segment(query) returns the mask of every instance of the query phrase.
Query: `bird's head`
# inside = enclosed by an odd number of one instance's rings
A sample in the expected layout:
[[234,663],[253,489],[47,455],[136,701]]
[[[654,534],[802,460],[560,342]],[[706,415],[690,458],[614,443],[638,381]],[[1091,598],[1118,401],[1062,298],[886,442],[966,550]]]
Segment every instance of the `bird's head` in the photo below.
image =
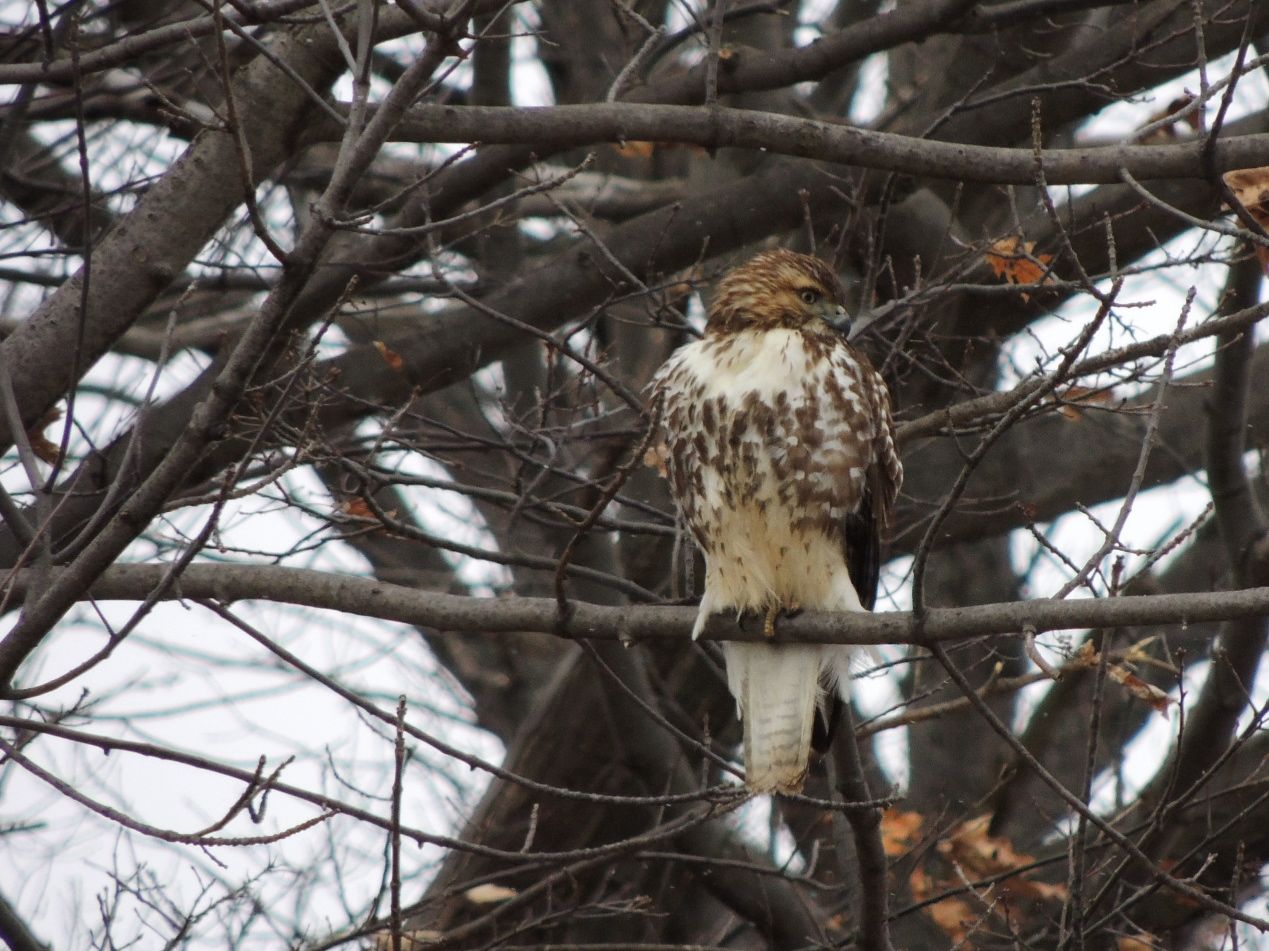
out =
[[783,249],[762,252],[729,272],[721,280],[707,319],[707,329],[724,333],[732,333],[747,329],[799,329],[821,322],[843,333],[849,330],[849,320],[844,303],[844,291],[833,268],[821,259]]

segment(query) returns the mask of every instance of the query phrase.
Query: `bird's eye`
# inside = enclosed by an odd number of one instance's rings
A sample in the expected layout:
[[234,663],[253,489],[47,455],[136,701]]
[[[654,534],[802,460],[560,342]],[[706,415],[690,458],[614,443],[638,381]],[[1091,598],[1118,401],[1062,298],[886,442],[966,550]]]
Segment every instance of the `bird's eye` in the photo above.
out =
[[809,305],[816,303],[820,299],[820,295],[815,289],[807,288],[800,291],[800,297],[803,302]]

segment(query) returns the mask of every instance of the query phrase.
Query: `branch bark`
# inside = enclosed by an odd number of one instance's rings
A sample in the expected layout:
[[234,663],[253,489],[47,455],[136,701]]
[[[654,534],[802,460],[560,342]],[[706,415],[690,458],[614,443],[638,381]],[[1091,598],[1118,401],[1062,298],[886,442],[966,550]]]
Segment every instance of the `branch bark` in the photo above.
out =
[[[577,639],[632,640],[689,639],[697,608],[686,606],[605,606],[573,601],[570,615],[562,619],[554,598],[477,598],[423,591],[374,580],[297,568],[263,565],[191,564],[182,571],[176,584],[162,593],[161,599],[208,598],[222,601],[265,600],[354,613],[449,631],[483,632],[532,631]],[[980,636],[1017,633],[1030,626],[1038,633],[1094,627],[1197,622],[1253,617],[1269,612],[1269,586],[1239,590],[1060,601],[1034,600],[954,608],[930,608],[919,621],[910,612],[838,613],[809,612],[781,621],[775,641],[836,644],[906,644],[956,641]],[[171,567],[164,564],[119,564],[105,570],[82,597],[100,600],[143,600],[156,589]],[[720,614],[707,625],[703,640],[762,640],[761,631],[745,631]],[[38,576],[32,569],[12,573],[5,591],[10,599],[21,597]],[[56,585],[65,569],[53,568],[46,575]]]
[[[709,149],[736,147],[939,179],[998,184],[1034,184],[1038,162],[1049,185],[1119,183],[1125,169],[1137,180],[1206,178],[1209,171],[1203,142],[1150,145],[1107,145],[1095,147],[1041,150],[952,143],[860,128],[840,123],[745,109],[624,103],[534,107],[421,105],[414,107],[393,138],[399,142],[532,144],[554,151],[605,142],[622,143],[638,140],[692,144]],[[1219,172],[1269,163],[1269,135],[1226,136],[1218,140],[1211,158]],[[313,141],[337,140],[342,130],[328,118],[310,132]]]
[[[173,167],[147,190],[136,206],[93,249],[91,274],[83,270],[64,283],[0,345],[0,358],[9,366],[23,423],[33,426],[77,381],[72,371],[86,372],[118,340],[144,310],[178,276],[244,198],[233,133],[210,129],[197,138]],[[319,26],[281,31],[272,45],[272,54],[303,80],[303,86],[263,55],[236,75],[232,87],[256,175],[262,178],[293,150],[312,110],[311,90],[326,91],[343,69],[329,27]],[[0,418],[0,445],[10,446],[14,436],[6,420]]]

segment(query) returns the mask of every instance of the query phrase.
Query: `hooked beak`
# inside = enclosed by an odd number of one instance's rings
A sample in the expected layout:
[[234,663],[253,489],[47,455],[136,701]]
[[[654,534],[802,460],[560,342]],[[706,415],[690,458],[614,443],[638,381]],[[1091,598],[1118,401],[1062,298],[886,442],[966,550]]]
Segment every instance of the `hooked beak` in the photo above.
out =
[[844,305],[838,304],[831,308],[824,318],[826,322],[838,332],[849,339],[852,331],[852,320]]

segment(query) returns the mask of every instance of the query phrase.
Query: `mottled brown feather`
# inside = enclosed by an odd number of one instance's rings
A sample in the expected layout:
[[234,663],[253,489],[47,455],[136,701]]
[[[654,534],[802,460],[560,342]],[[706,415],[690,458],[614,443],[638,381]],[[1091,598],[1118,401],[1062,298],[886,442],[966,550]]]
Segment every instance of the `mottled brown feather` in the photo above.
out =
[[[653,384],[664,431],[667,476],[678,508],[706,558],[706,578],[696,632],[713,612],[771,611],[780,608],[859,610],[872,606],[876,586],[880,527],[888,525],[903,473],[894,446],[888,391],[866,356],[849,344],[835,321],[845,316],[843,290],[833,269],[818,259],[784,250],[764,252],[724,276],[709,311],[704,337],[677,350],[657,374]],[[754,789],[797,790],[805,774],[819,674],[844,675],[848,649],[790,644],[778,647],[726,644],[729,682],[745,717],[747,780]]]

